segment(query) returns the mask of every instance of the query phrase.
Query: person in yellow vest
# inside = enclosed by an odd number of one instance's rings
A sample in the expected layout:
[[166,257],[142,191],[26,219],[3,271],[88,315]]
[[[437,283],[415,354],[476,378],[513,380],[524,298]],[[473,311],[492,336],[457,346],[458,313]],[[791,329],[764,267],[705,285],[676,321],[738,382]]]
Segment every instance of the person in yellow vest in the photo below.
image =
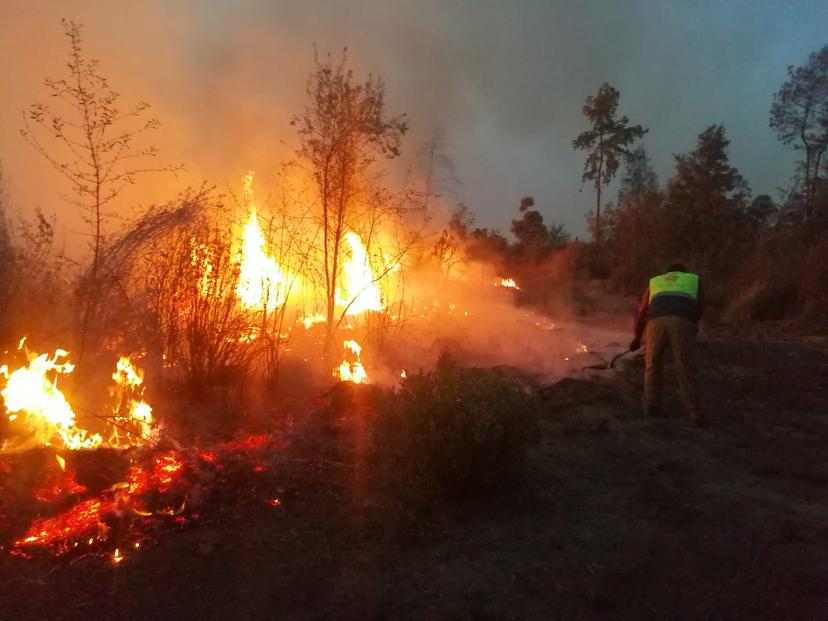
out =
[[634,352],[640,348],[643,334],[645,342],[645,374],[643,408],[645,415],[663,415],[661,399],[662,395],[662,372],[664,353],[670,347],[683,403],[689,417],[700,426],[705,423],[695,386],[695,358],[697,323],[702,316],[703,300],[699,275],[689,272],[682,264],[674,263],[668,268],[667,272],[651,278],[641,298],[634,322],[634,337],[629,349]]

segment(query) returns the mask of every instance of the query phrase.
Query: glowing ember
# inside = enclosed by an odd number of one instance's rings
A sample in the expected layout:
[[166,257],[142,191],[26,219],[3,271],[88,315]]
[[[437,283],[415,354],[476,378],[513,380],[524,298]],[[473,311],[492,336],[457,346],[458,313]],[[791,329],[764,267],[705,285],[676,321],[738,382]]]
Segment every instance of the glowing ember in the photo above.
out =
[[177,454],[171,451],[154,458],[153,468],[148,474],[140,467],[133,467],[129,476],[130,493],[141,493],[150,488],[154,488],[161,492],[167,491],[182,469],[184,464]]
[[405,370],[402,370],[400,374],[400,377],[404,379],[407,378],[407,374]]
[[510,278],[503,278],[498,284],[501,286],[508,288],[513,288],[519,290],[520,288],[516,283],[514,279]]
[[203,461],[209,463],[214,463],[218,460],[218,455],[212,451],[200,451],[197,456]]
[[225,443],[219,446],[220,449],[227,451],[257,450],[265,447],[271,444],[271,437],[266,434],[254,434],[239,440]]
[[544,322],[535,322],[535,326],[543,330],[552,331],[557,330],[557,327],[555,323],[551,321],[546,321]]
[[583,343],[579,343],[577,347],[577,352],[582,353],[586,353],[589,351],[587,346]]
[[384,307],[381,300],[381,293],[375,281],[374,275],[368,260],[367,252],[359,235],[350,231],[345,233],[344,238],[350,250],[350,257],[344,262],[343,269],[341,290],[337,291],[337,304],[347,309],[345,314],[354,315],[369,311],[381,311]]
[[57,544],[68,540],[91,537],[89,543],[103,536],[108,529],[102,521],[103,516],[114,511],[115,507],[114,503],[100,498],[93,498],[78,503],[70,509],[52,518],[44,518],[36,520],[20,540],[15,543],[16,546]]
[[367,374],[360,360],[361,352],[361,347],[355,340],[346,340],[343,344],[345,351],[345,358],[338,368],[333,373],[334,377],[338,377],[341,381],[359,384],[366,382],[367,378]]
[[[171,451],[153,454],[142,452],[124,453],[138,459],[132,462],[124,479],[89,497],[90,491],[76,482],[71,466],[74,460],[67,460],[65,472],[48,459],[48,471],[33,495],[39,501],[38,512],[60,510],[57,514],[35,519],[25,530],[16,533],[9,543],[11,554],[27,557],[39,550],[60,556],[74,553],[95,555],[116,565],[129,557],[129,550],[140,548],[145,541],[154,539],[158,533],[156,524],[162,521],[177,528],[199,517],[197,513],[186,514],[188,507],[198,503],[204,492],[190,475],[209,467],[217,473],[225,469],[225,457],[237,462],[241,451],[255,451],[279,445],[271,435],[257,434],[190,453]],[[273,507],[279,506],[281,501],[270,493],[259,498]],[[261,473],[268,469],[258,458],[252,462],[252,471]],[[12,473],[10,462],[0,460],[0,471],[6,477]],[[71,507],[65,508],[70,496],[78,496]]]
[[174,453],[169,453],[160,458],[156,458],[157,467],[156,472],[160,483],[159,490],[164,491],[171,483],[176,473],[182,468],[183,464]]
[[1,393],[8,414],[24,416],[9,417],[10,421],[24,427],[40,444],[62,446],[70,449],[93,448],[101,445],[103,439],[97,434],[90,435],[87,431],[76,426],[74,411],[62,392],[57,387],[57,376],[71,373],[75,367],[67,360],[68,352],[58,348],[51,358],[46,354],[39,355],[32,353],[28,353],[28,364],[10,373],[6,365],[0,366],[0,374],[6,378],[6,384]]
[[65,496],[82,494],[88,491],[86,487],[77,483],[74,473],[70,472],[63,472],[63,466],[61,473],[51,471],[47,474],[43,483],[34,493],[34,497],[39,501],[43,503],[48,503]]

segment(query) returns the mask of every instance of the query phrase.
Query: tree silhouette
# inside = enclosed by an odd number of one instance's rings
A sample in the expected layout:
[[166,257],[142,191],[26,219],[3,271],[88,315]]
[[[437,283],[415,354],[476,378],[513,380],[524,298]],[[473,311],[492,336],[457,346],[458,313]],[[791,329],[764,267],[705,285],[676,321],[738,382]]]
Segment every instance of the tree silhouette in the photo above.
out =
[[584,164],[582,182],[591,181],[596,192],[596,205],[594,235],[596,244],[600,245],[602,233],[601,216],[601,204],[602,188],[610,183],[616,174],[622,157],[628,155],[630,145],[649,131],[639,125],[630,126],[627,116],[616,117],[620,92],[607,83],[603,83],[596,94],[588,96],[582,110],[590,124],[590,129],[579,134],[573,142],[573,148],[587,151],[587,158]]
[[618,205],[631,204],[637,208],[641,207],[642,202],[647,195],[658,191],[658,182],[657,177],[650,163],[649,157],[644,146],[640,145],[630,152],[625,161],[625,172],[621,179],[621,184],[618,194]]
[[697,138],[696,148],[688,154],[676,156],[676,172],[669,182],[667,194],[668,212],[668,240],[671,251],[678,256],[693,258],[706,257],[712,265],[722,265],[721,260],[733,257],[732,253],[744,239],[743,234],[747,225],[746,208],[751,189],[736,168],[730,165],[728,157],[728,142],[722,125],[712,125],[703,131]]
[[546,257],[551,253],[562,248],[568,241],[568,237],[562,225],[552,225],[547,228],[539,211],[530,208],[535,205],[534,197],[528,196],[521,199],[519,210],[522,214],[521,218],[512,221],[510,230],[517,240],[512,247],[512,251],[518,261],[529,264],[535,263]]
[[771,109],[770,126],[776,130],[778,138],[784,143],[804,152],[804,161],[800,163],[803,175],[805,218],[810,221],[814,215],[814,208],[817,195],[822,159],[828,146],[828,44],[819,51],[811,54],[804,66],[788,68],[788,79],[777,92]]

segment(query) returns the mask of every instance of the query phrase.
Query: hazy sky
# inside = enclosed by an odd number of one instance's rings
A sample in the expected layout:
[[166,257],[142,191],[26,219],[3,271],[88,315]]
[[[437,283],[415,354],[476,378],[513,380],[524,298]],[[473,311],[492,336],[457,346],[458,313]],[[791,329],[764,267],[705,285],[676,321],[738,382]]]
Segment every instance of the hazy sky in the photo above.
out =
[[386,80],[390,112],[407,112],[412,129],[405,143],[405,155],[413,164],[420,145],[438,125],[446,128],[448,154],[455,160],[460,197],[476,212],[478,224],[507,230],[522,195],[533,195],[546,220],[562,222],[575,234],[584,233],[584,215],[594,200],[589,187],[579,192],[583,154],[572,151],[571,140],[585,127],[581,112],[582,101],[606,80],[621,91],[620,111],[651,130],[644,140],[662,182],[673,172],[673,154],[690,150],[699,132],[712,123],[724,123],[731,141],[731,158],[758,194],[786,184],[793,170],[793,153],[779,144],[768,126],[768,110],[789,64],[799,64],[828,41],[828,1],[532,1],[446,0],[442,2],[363,1],[199,0],[152,1],[2,0],[0,7],[0,53],[4,68],[0,81],[0,159],[11,184],[14,205],[25,211],[37,206],[57,214],[69,245],[77,242],[80,228],[74,209],[61,204],[59,180],[19,137],[22,108],[44,96],[43,77],[61,75],[66,48],[59,21],[64,16],[84,23],[87,54],[100,59],[104,72],[126,100],[147,99],[164,125],[153,141],[162,148],[162,161],[185,163],[188,171],[177,179],[143,179],[140,195],[124,197],[122,211],[133,201],[163,200],[182,187],[206,179],[221,186],[236,182],[245,170],[254,169],[262,185],[296,139],[289,117],[303,106],[305,77],[312,67],[314,43],[322,53],[348,47],[356,71],[378,73]]

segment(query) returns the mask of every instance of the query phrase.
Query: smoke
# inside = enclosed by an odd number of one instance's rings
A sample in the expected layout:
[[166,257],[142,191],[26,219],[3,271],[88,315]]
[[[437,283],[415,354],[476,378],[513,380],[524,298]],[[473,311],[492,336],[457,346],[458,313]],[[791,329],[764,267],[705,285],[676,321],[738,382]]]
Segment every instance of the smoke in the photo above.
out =
[[487,367],[508,367],[533,376],[540,381],[548,381],[572,374],[585,366],[604,360],[621,349],[627,335],[625,327],[599,317],[590,325],[576,319],[571,297],[574,261],[566,250],[536,268],[536,283],[544,282],[545,289],[531,294],[533,305],[521,304],[525,291],[503,284],[504,270],[493,263],[463,260],[451,269],[448,276],[433,263],[406,272],[405,301],[393,313],[400,328],[388,330],[381,343],[372,342],[369,330],[363,360],[368,362],[371,381],[394,383],[404,369],[408,373],[432,369],[440,353],[448,352],[463,364]]
[[672,154],[688,150],[700,130],[714,122],[725,123],[732,141],[732,159],[760,193],[784,184],[792,171],[792,158],[767,127],[767,108],[788,64],[796,64],[825,42],[821,26],[828,17],[827,5],[806,0],[777,7],[752,3],[569,2],[367,2],[204,2],[200,1],[124,3],[9,0],[0,6],[0,54],[17,61],[6,65],[0,97],[0,139],[17,207],[28,213],[37,205],[57,214],[68,246],[82,248],[85,240],[76,211],[61,200],[59,177],[17,137],[21,109],[43,97],[42,78],[59,74],[67,57],[58,19],[65,16],[84,23],[87,53],[102,60],[102,69],[127,102],[147,99],[165,126],[152,140],[162,149],[161,161],[186,163],[186,174],[147,180],[124,196],[118,208],[126,216],[137,205],[163,201],[186,186],[208,181],[222,187],[254,168],[264,180],[290,152],[296,138],[288,120],[303,107],[305,78],[313,66],[313,51],[339,53],[346,45],[356,74],[380,73],[388,84],[388,111],[409,113],[412,127],[402,168],[411,167],[418,147],[439,126],[445,127],[463,187],[458,196],[474,209],[482,226],[504,226],[503,209],[521,195],[535,195],[546,221],[563,222],[576,235],[584,231],[583,214],[590,207],[591,195],[579,192],[581,159],[569,145],[583,125],[580,104],[605,80],[621,89],[621,112],[651,129],[646,141],[661,179],[671,175]]

